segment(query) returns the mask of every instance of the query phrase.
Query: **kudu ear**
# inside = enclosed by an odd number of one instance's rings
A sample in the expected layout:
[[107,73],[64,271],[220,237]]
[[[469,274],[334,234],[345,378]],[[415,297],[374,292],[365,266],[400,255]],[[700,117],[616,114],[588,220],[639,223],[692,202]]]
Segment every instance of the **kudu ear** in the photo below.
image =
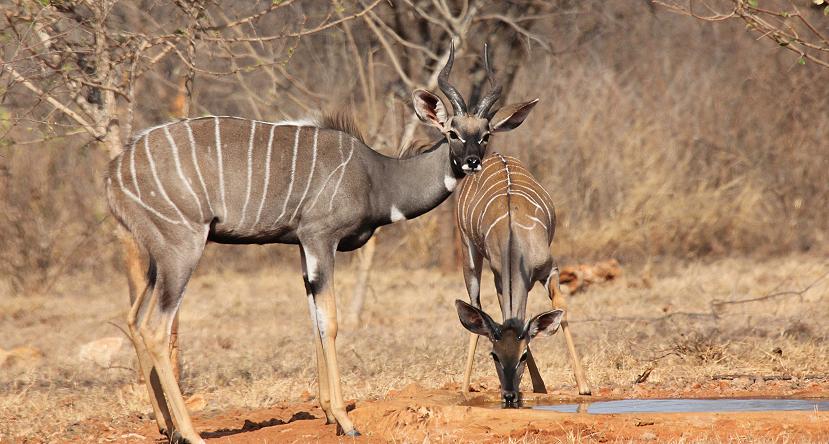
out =
[[507,105],[498,110],[490,120],[491,126],[493,132],[499,132],[508,131],[516,128],[521,125],[534,107],[538,103],[539,99],[535,99],[531,101]]
[[445,107],[439,97],[427,91],[420,89],[416,89],[412,94],[413,107],[419,119],[425,123],[443,130],[448,117]]
[[564,314],[564,310],[557,309],[551,311],[545,312],[535,316],[527,322],[525,329],[524,336],[531,339],[540,334],[544,336],[549,336],[555,333],[559,327],[561,321]]
[[499,335],[497,324],[491,317],[481,310],[461,300],[456,300],[455,304],[461,324],[472,333],[488,337],[492,340],[498,339]]

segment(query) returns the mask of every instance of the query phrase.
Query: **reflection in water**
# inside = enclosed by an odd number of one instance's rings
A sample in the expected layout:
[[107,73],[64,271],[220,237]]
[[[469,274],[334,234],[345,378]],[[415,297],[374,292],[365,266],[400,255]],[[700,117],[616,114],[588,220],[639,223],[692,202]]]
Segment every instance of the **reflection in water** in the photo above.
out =
[[628,400],[605,401],[588,403],[570,404],[538,405],[532,408],[536,409],[567,413],[611,414],[616,413],[668,413],[691,412],[740,412],[763,411],[829,411],[829,401],[814,399],[632,399]]

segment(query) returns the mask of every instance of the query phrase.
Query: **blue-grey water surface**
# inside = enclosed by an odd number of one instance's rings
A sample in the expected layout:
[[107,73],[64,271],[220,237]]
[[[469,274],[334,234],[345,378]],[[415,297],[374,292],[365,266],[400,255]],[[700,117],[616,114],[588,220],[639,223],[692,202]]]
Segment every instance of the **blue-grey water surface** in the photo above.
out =
[[829,400],[814,399],[737,399],[639,399],[604,401],[576,404],[535,405],[533,409],[546,410],[565,413],[574,413],[579,412],[593,414],[633,413],[671,413],[694,412],[745,412],[768,411],[829,411]]

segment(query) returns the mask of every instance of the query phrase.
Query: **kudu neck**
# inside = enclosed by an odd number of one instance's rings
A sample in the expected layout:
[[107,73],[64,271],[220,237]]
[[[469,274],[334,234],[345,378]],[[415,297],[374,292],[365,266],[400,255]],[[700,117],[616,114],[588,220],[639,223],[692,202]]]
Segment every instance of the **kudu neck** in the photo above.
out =
[[448,144],[443,143],[436,148],[413,157],[402,159],[384,157],[379,160],[385,181],[373,185],[378,188],[376,207],[380,213],[379,217],[389,219],[394,222],[402,218],[411,219],[432,210],[450,196],[461,178],[452,168]]

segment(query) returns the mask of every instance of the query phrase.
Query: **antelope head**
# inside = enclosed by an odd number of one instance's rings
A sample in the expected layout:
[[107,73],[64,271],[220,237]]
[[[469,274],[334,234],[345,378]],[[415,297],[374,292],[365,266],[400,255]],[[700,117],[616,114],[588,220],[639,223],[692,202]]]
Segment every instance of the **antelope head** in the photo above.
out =
[[502,87],[496,80],[490,63],[486,44],[483,53],[484,63],[490,85],[490,92],[480,100],[472,110],[468,108],[461,94],[448,80],[454,61],[454,43],[450,47],[449,57],[438,78],[438,85],[447,98],[452,108],[452,116],[448,114],[443,102],[439,97],[425,90],[418,89],[413,92],[413,103],[415,111],[421,121],[440,130],[449,145],[452,165],[457,173],[471,174],[481,169],[481,159],[484,157],[491,134],[517,128],[525,119],[537,103],[538,99],[493,109],[493,105],[497,102],[501,95]]
[[503,325],[496,322],[485,312],[461,300],[456,300],[455,303],[461,324],[471,332],[488,338],[492,344],[491,355],[500,381],[502,402],[505,408],[517,408],[519,404],[519,388],[529,351],[528,347],[531,340],[540,335],[547,336],[554,334],[559,327],[564,311],[559,309],[546,312],[537,315],[526,322],[515,318],[506,320]]

